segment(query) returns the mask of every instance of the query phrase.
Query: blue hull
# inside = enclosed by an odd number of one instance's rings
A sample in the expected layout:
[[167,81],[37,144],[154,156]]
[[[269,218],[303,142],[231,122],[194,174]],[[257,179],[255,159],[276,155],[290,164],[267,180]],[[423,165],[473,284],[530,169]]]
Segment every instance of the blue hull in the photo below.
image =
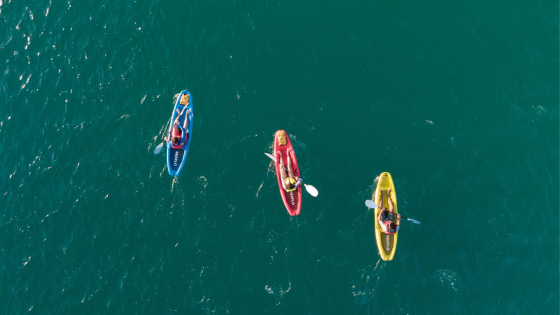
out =
[[[181,172],[184,166],[189,150],[192,140],[193,118],[193,111],[192,100],[190,92],[186,90],[183,90],[178,97],[174,107],[172,117],[168,131],[169,136],[170,135],[173,125],[177,115],[176,109],[179,109],[180,113],[184,110],[190,109],[190,112],[187,118],[188,120],[188,124],[187,128],[188,132],[188,138],[186,143],[182,149],[173,149],[169,141],[167,143],[167,163],[169,174],[173,176],[178,176]],[[180,101],[183,94],[187,94],[189,97],[189,104],[185,106],[181,105]],[[184,124],[184,120],[186,115],[183,114],[178,122],[182,125]]]

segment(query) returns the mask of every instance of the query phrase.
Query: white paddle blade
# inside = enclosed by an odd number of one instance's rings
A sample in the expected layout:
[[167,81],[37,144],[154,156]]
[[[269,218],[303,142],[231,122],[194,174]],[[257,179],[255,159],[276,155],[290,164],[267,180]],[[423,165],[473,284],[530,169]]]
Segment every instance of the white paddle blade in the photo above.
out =
[[422,224],[420,222],[414,219],[408,218],[406,219],[416,224]]
[[304,184],[304,188],[305,187],[307,192],[314,197],[317,197],[318,195],[318,190],[314,187],[310,185]]
[[275,157],[268,153],[265,153],[265,155],[266,155],[276,163],[278,162],[276,160]]
[[155,153],[156,155],[160,153],[162,151],[164,143],[163,142],[157,146],[154,151],[154,155]]
[[370,200],[366,200],[365,203],[365,205],[369,208],[378,208],[378,207],[374,201]]

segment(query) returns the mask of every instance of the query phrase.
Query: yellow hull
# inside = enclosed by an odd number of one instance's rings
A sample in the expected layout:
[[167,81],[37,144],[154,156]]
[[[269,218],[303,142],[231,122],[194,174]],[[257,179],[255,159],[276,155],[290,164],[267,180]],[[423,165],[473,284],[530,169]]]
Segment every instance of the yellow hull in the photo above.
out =
[[[383,233],[382,229],[377,219],[379,212],[379,208],[374,209],[375,219],[374,217],[375,225],[375,232],[377,245],[381,258],[386,261],[389,261],[393,259],[396,249],[397,244],[398,232],[394,234],[387,234]],[[381,190],[391,189],[391,201],[392,201],[395,214],[398,213],[397,201],[396,194],[392,178],[388,172],[384,172],[379,176],[379,180],[375,191],[372,198],[379,207],[381,204]],[[388,208],[387,198],[385,194],[383,202],[383,207]]]

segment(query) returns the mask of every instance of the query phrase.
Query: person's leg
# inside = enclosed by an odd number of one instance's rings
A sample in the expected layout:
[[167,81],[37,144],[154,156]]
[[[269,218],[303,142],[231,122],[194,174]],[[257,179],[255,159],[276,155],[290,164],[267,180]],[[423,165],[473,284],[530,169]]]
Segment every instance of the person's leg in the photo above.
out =
[[280,164],[280,169],[283,174],[283,178],[287,178],[287,174],[285,169],[283,160],[282,155],[280,151],[278,151],[278,153],[280,157],[279,166]]
[[389,211],[392,212],[393,212],[393,205],[390,195],[391,191],[390,188],[387,192],[387,200],[389,208]]
[[174,126],[179,124],[179,119],[181,115],[180,111],[178,110],[180,109],[176,109],[177,114],[176,118],[174,122]]
[[380,202],[379,206],[380,210],[383,209],[384,190],[381,190],[381,195]]
[[288,173],[288,175],[290,178],[294,178],[293,171],[291,164],[291,161],[289,149],[287,150],[288,170],[289,175]]

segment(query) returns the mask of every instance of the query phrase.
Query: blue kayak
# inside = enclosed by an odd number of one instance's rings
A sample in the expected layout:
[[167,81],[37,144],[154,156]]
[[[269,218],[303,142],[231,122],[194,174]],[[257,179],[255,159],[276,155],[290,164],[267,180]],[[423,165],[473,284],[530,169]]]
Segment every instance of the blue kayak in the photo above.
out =
[[[173,176],[178,176],[183,168],[188,154],[192,138],[193,118],[193,112],[192,99],[189,91],[183,90],[178,97],[173,110],[172,117],[168,131],[169,139],[167,142],[167,163],[169,174]],[[186,129],[187,133],[185,142],[182,148],[173,148],[171,140],[171,134],[174,122],[178,114],[176,109],[178,109],[180,113],[183,113],[179,119],[179,125],[184,126],[185,119],[188,119],[188,125]],[[190,110],[187,118],[186,115],[187,110]]]

